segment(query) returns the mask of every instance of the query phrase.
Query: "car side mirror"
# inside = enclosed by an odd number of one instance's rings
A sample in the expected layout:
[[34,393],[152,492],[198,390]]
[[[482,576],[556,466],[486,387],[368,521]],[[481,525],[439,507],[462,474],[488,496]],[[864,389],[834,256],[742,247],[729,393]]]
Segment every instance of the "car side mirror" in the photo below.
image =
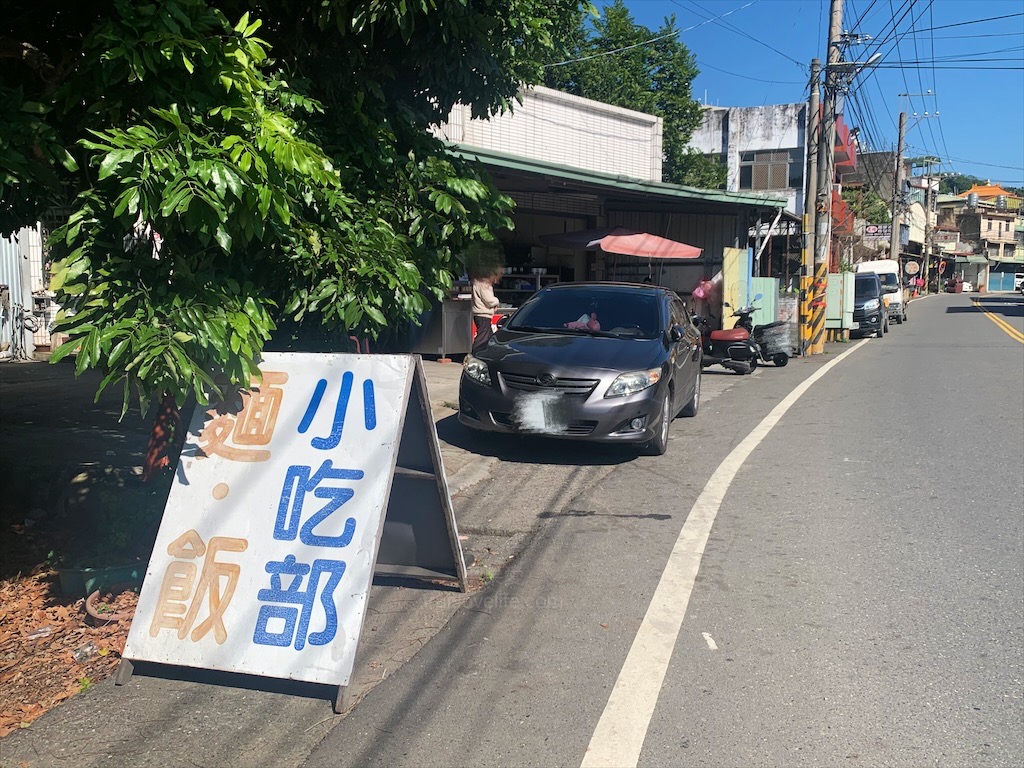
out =
[[510,314],[505,314],[501,316],[496,324],[497,328],[502,328],[507,325],[512,315]]
[[685,336],[684,329],[680,326],[676,325],[669,328],[669,337],[672,342],[675,343],[682,341]]

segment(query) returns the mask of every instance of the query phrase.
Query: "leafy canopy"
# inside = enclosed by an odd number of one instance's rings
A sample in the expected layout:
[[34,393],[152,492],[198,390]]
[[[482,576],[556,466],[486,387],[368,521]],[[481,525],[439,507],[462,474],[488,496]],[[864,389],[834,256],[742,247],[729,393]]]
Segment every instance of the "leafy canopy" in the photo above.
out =
[[511,200],[499,194],[482,167],[451,157],[430,130],[458,103],[471,104],[477,117],[509,110],[521,84],[539,82],[557,30],[573,22],[580,10],[577,0],[172,0],[37,0],[6,4],[7,33],[0,40],[0,230],[6,234],[45,216],[57,222],[49,242],[54,265],[51,286],[63,308],[56,327],[72,339],[53,354],[56,360],[76,350],[78,371],[97,366],[107,373],[102,385],[123,384],[126,408],[133,388],[144,410],[154,396],[203,397],[222,380],[244,387],[255,372],[260,352],[281,320],[320,323],[372,336],[418,315],[449,287],[454,254],[510,225]]
[[701,121],[700,103],[692,98],[692,82],[699,72],[693,55],[680,40],[674,16],[667,17],[657,32],[635,22],[623,0],[615,0],[614,4],[605,6],[601,16],[591,19],[582,13],[577,15],[576,25],[562,34],[559,48],[565,50],[564,59],[550,59],[545,72],[545,85],[587,98],[663,117],[663,177],[665,181],[707,188],[724,188],[726,181],[726,165],[688,147],[688,141]]
[[867,187],[846,187],[842,190],[841,197],[851,208],[856,218],[862,219],[869,223],[877,224],[890,222],[892,217],[889,205],[874,191]]

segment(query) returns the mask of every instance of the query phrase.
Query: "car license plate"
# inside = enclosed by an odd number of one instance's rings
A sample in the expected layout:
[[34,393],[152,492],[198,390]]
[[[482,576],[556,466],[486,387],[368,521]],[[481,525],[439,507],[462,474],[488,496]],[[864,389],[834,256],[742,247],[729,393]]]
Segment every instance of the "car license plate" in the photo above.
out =
[[520,394],[513,403],[512,420],[520,432],[543,434],[557,434],[566,432],[571,420],[571,406],[567,398],[557,391],[538,391]]

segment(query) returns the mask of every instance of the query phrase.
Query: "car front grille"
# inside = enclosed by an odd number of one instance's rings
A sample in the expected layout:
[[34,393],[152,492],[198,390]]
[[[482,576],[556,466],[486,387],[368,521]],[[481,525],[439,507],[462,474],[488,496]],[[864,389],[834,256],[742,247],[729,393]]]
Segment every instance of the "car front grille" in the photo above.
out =
[[[564,430],[559,431],[559,434],[575,436],[585,436],[591,434],[597,426],[598,421],[576,421],[570,422]],[[495,423],[511,429],[517,429],[517,426],[509,413],[497,412],[490,412]]]
[[503,372],[499,374],[505,385],[509,389],[532,392],[539,391],[549,391],[571,396],[588,397],[598,384],[600,380],[568,378],[556,378],[551,384],[539,384],[535,376],[507,373]]

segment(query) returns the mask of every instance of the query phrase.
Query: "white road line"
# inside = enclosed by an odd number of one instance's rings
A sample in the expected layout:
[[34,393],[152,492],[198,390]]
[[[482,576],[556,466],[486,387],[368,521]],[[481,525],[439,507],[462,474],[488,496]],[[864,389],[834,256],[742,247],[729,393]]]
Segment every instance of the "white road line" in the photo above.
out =
[[637,764],[668,666],[687,608],[708,536],[725,495],[734,477],[747,458],[785,414],[810,387],[844,359],[866,343],[865,339],[823,366],[785,397],[720,464],[695,502],[681,531],[582,761],[581,768],[626,768]]
[[714,651],[718,650],[718,647],[712,636],[708,632],[703,632],[702,634],[710,650]]

